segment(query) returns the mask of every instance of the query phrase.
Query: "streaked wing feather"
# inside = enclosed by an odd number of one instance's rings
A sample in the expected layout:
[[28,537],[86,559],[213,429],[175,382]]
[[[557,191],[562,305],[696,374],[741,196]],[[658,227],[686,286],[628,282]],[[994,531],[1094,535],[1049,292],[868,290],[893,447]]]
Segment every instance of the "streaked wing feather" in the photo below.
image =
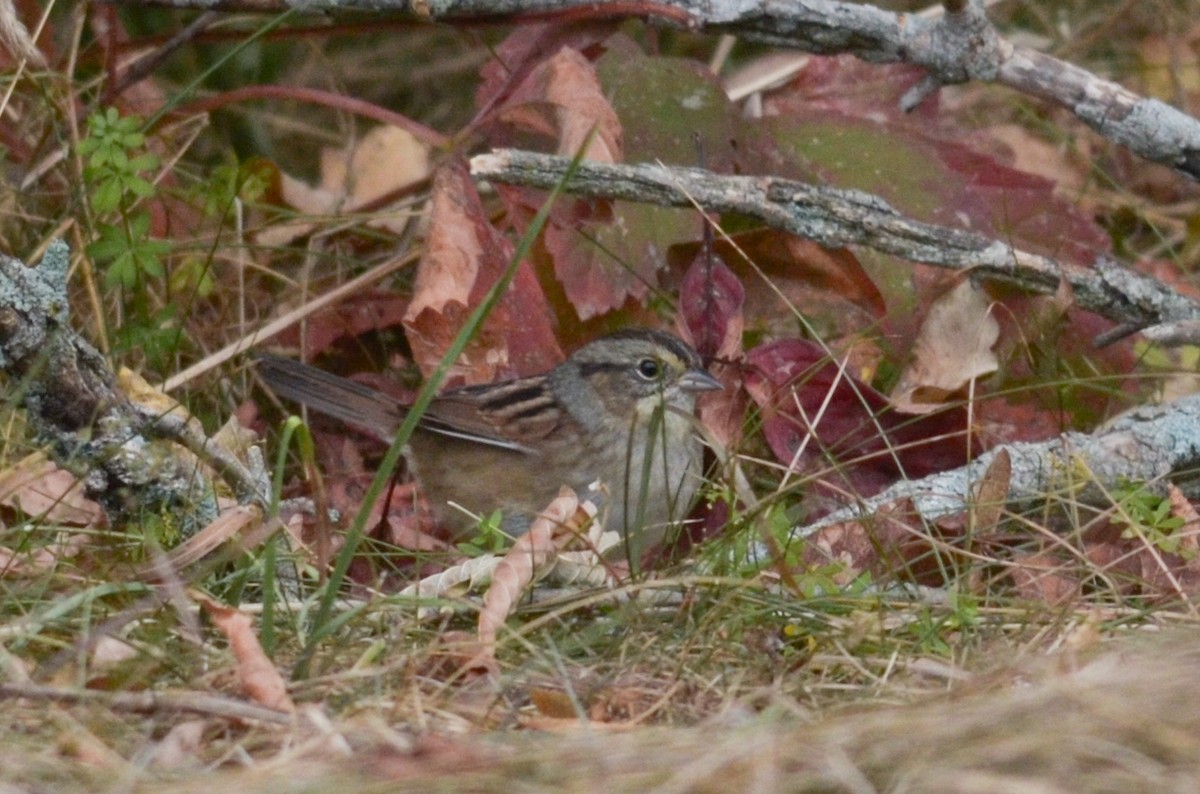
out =
[[422,426],[433,432],[526,452],[535,452],[539,442],[547,437],[558,425],[562,416],[547,388],[545,376],[535,376],[508,382],[468,387],[452,391],[440,396],[423,417]]
[[[561,413],[547,389],[544,375],[509,382],[461,388],[437,397],[421,418],[419,426],[429,432],[500,448],[535,454],[539,442],[548,436],[560,422]],[[303,404],[314,410],[357,426],[370,428],[380,439],[391,440],[408,409],[393,398],[357,383],[293,360],[264,355],[255,362],[260,375],[280,396]]]

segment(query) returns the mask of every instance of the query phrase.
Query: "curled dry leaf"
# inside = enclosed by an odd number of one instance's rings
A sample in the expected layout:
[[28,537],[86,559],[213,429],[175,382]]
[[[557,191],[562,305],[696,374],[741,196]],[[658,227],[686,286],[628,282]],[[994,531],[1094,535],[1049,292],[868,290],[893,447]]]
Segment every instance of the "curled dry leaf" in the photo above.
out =
[[254,630],[250,617],[233,608],[220,604],[206,596],[197,596],[198,600],[215,625],[227,638],[236,660],[238,673],[243,692],[251,700],[266,707],[291,712],[296,708],[288,695],[285,682],[279,672],[263,650]]
[[[545,562],[544,575],[565,586],[574,585],[603,586],[611,581],[609,567],[604,563],[603,555],[621,545],[621,536],[615,532],[604,531],[598,522],[593,521],[597,511],[592,502],[581,502],[571,524],[577,525],[590,521],[584,544],[587,548],[581,551],[567,551],[561,550],[577,536],[570,524],[567,532],[560,531],[550,539],[557,556]],[[417,598],[440,598],[457,588],[475,589],[493,582],[495,570],[505,560],[505,555],[488,554],[464,560],[440,572],[425,577],[403,589],[398,595]],[[418,619],[424,620],[438,611],[431,607],[421,607],[418,612]]]
[[[556,553],[561,546],[555,542],[556,535],[570,539],[571,535],[563,535],[562,530],[576,517],[580,502],[572,489],[563,487],[556,498],[533,521],[528,531],[518,539],[493,572],[493,581],[485,597],[478,623],[479,643],[494,655],[496,633],[523,593],[547,568],[546,564]],[[591,520],[585,513],[584,520]]]
[[[493,573],[501,560],[501,556],[488,554],[465,560],[438,573],[427,576],[401,590],[398,595],[402,597],[425,598],[441,598],[455,588],[465,585],[471,589],[491,581]],[[430,607],[420,607],[418,611],[418,619],[422,621],[437,611]]]
[[999,337],[999,325],[989,311],[990,301],[984,292],[974,287],[968,279],[962,279],[950,290],[937,299],[928,310],[914,344],[912,360],[901,375],[891,395],[892,404],[903,413],[925,414],[936,410],[968,388],[971,382],[996,371],[1000,365],[992,349]]

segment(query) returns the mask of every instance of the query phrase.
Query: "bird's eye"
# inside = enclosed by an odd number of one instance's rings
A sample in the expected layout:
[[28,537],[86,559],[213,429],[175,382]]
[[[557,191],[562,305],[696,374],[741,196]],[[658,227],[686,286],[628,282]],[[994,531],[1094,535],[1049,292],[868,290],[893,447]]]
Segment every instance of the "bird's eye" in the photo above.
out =
[[640,376],[647,380],[655,380],[659,377],[661,370],[660,364],[657,360],[650,358],[646,358],[639,361],[637,365],[637,370]]

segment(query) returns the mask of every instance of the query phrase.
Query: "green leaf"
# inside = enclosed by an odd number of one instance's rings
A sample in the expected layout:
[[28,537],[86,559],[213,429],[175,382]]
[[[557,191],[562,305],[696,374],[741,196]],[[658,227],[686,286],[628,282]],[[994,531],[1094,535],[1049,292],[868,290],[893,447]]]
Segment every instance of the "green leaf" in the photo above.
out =
[[158,168],[160,160],[157,156],[151,153],[145,153],[135,157],[130,160],[130,165],[132,171],[139,172],[150,171]]
[[105,214],[113,212],[120,206],[120,202],[123,192],[119,181],[115,179],[108,179],[97,183],[91,195],[91,202],[93,210],[99,214]]
[[105,274],[105,285],[109,290],[120,286],[130,290],[136,285],[138,273],[137,267],[130,252],[125,251],[110,264]]
[[129,218],[129,222],[130,238],[135,239],[144,237],[148,234],[151,223],[151,217],[149,212],[143,211],[132,214]]
[[154,194],[154,186],[149,182],[139,177],[132,176],[126,179],[126,187],[128,191],[140,198],[146,198]]

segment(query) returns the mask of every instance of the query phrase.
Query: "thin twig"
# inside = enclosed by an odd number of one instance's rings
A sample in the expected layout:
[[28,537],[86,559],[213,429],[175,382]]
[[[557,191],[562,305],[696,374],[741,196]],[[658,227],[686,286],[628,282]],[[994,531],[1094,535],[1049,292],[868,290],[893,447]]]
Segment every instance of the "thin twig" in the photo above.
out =
[[[862,246],[917,262],[970,272],[973,278],[1006,282],[1033,293],[1054,294],[1065,280],[1079,306],[1135,328],[1200,320],[1200,304],[1158,281],[1103,257],[1087,267],[1060,261],[1012,247],[1009,243],[979,234],[912,220],[872,194],[765,176],[724,176],[693,168],[670,167],[659,164],[620,165],[583,162],[564,185],[564,192],[590,197],[624,199],[666,206],[691,207],[697,204],[709,211],[740,213],[761,220],[764,224],[830,247]],[[569,159],[516,150],[500,150],[472,158],[471,169],[477,178],[542,188],[554,187],[566,177]]]
[[998,83],[1066,108],[1101,135],[1148,160],[1163,164],[1194,180],[1200,180],[1200,121],[1158,100],[1143,98],[1118,84],[1046,54],[1012,44],[991,25],[980,0],[952,3],[939,19],[886,11],[864,4],[826,0],[785,3],[751,3],[732,0],[658,0],[654,2],[598,2],[591,0],[256,0],[112,0],[118,4],[271,13],[294,9],[308,14],[335,11],[401,12],[423,20],[462,24],[486,22],[569,21],[639,17],[661,25],[710,33],[735,35],[747,40],[824,55],[848,53],[875,63],[910,63],[928,69],[928,78],[904,99],[910,108],[944,85],[975,81]]
[[219,696],[185,692],[108,692],[93,690],[66,689],[30,684],[0,684],[0,699],[24,699],[71,703],[88,703],[102,705],[116,711],[143,713],[187,713],[233,720],[259,722],[288,726],[293,724],[294,716],[289,713]]

